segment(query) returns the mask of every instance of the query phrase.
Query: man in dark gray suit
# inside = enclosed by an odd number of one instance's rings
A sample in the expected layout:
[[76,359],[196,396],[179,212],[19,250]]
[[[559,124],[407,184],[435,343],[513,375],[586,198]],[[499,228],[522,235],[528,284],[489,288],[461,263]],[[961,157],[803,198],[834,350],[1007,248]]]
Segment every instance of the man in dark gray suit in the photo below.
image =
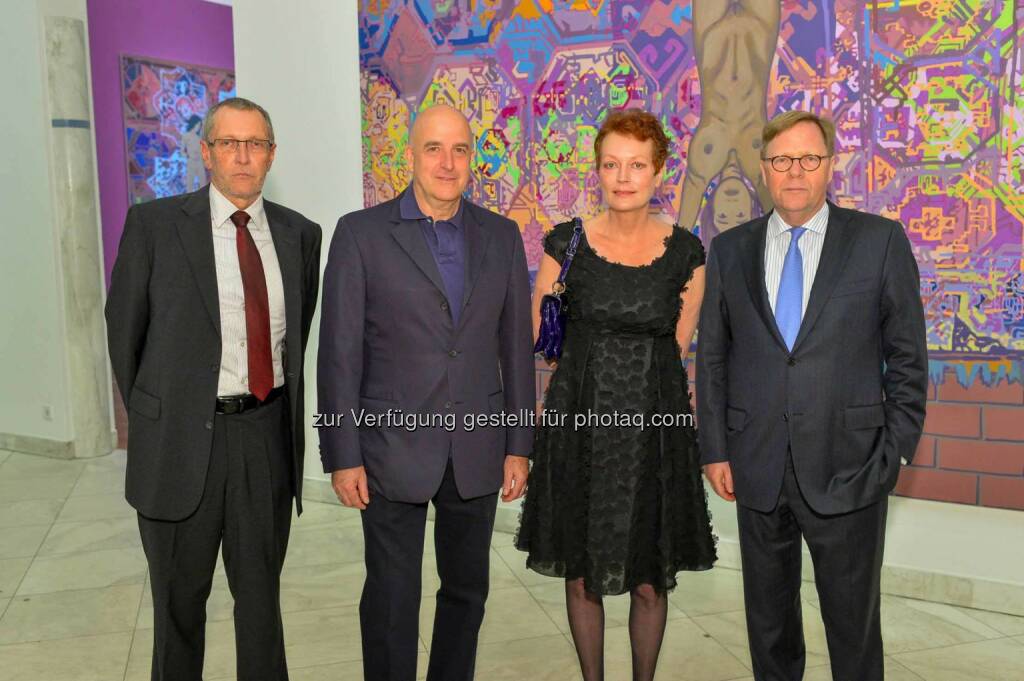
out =
[[321,228],[299,214],[262,198],[262,185],[274,158],[275,144],[270,118],[261,107],[245,99],[230,98],[209,109],[203,128],[202,154],[212,183],[196,192],[134,206],[129,211],[112,275],[106,310],[109,350],[117,383],[128,410],[129,428],[126,497],[138,512],[140,531],[149,566],[154,608],[153,681],[201,681],[203,668],[206,606],[220,546],[234,601],[238,679],[286,681],[287,675],[279,602],[279,577],[288,540],[293,497],[300,512],[303,453],[303,355],[317,298]]
[[718,496],[736,501],[750,647],[756,681],[799,681],[803,677],[805,654],[800,605],[801,536],[809,545],[827,637],[833,678],[838,681],[880,681],[884,674],[879,608],[887,497],[897,481],[901,460],[911,461],[922,430],[926,404],[927,356],[918,270],[909,242],[899,222],[838,207],[825,200],[833,169],[834,129],[830,121],[800,111],[783,113],[764,126],[761,174],[775,202],[774,212],[719,235],[711,245],[698,348],[697,390],[699,430],[705,474]]
[[[473,678],[477,640],[488,589],[489,548],[499,487],[506,502],[520,497],[525,489],[533,430],[522,417],[534,410],[534,367],[531,349],[530,293],[524,247],[516,223],[461,198],[469,180],[474,141],[466,119],[451,107],[438,105],[419,113],[411,131],[408,156],[413,168],[413,183],[397,199],[341,217],[332,241],[325,271],[318,369],[321,457],[341,503],[362,510],[367,575],[360,605],[364,674],[367,681],[413,681],[416,677],[422,554],[428,501],[436,506],[434,543],[440,580],[427,678],[431,681],[465,681]],[[479,426],[476,418],[488,419],[492,425]]]

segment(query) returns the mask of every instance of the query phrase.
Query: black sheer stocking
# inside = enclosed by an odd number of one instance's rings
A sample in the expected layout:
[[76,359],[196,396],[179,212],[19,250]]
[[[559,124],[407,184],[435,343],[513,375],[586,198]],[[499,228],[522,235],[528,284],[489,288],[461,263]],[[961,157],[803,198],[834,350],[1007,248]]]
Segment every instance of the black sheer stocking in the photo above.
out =
[[582,671],[583,681],[604,681],[604,610],[601,596],[585,592],[583,579],[566,580],[565,588],[567,611],[570,628]]
[[[653,681],[666,626],[668,601],[667,593],[657,591],[649,584],[643,584],[630,591],[629,631],[632,653],[633,681]],[[576,649],[584,681],[604,681],[604,635],[605,621],[602,597],[585,591],[583,579],[565,581],[566,604],[571,633]]]
[[656,591],[650,584],[642,584],[632,590],[629,615],[629,631],[631,643],[634,681],[653,681],[665,630],[667,617],[667,593]]

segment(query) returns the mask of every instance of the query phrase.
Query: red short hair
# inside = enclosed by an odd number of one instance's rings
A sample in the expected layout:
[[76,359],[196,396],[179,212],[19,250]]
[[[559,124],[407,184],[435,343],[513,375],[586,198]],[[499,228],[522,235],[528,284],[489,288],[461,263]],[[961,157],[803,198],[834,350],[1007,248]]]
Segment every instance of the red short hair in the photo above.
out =
[[654,148],[653,161],[656,173],[661,171],[668,156],[669,140],[657,118],[649,112],[639,109],[611,110],[598,132],[594,142],[595,159],[600,163],[601,147],[604,138],[611,133],[615,133],[633,138],[642,142],[652,140]]

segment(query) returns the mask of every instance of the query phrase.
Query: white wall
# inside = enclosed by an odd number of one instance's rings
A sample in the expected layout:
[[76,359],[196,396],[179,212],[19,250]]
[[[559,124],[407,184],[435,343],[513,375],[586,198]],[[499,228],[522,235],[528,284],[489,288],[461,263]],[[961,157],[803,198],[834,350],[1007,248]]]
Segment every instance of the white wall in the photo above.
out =
[[[233,0],[236,75],[239,95],[252,99],[266,108],[272,117],[278,149],[265,189],[267,198],[301,212],[322,226],[324,260],[337,219],[345,213],[362,208],[361,122],[357,14],[358,2],[331,0],[306,0],[300,4],[275,0]],[[306,353],[306,409],[308,418],[316,408],[315,373],[319,310]],[[305,477],[323,480],[315,431],[307,424]]]
[[[6,2],[0,29],[0,41],[6,56],[0,60],[0,92],[6,93],[0,112],[0,129],[5,132],[0,150],[0,205],[5,213],[0,225],[0,343],[0,434],[67,442],[72,438],[67,370],[64,343],[62,281],[59,270],[57,234],[54,224],[48,157],[48,121],[46,101],[42,20],[35,1]],[[43,416],[47,406],[52,418]]]

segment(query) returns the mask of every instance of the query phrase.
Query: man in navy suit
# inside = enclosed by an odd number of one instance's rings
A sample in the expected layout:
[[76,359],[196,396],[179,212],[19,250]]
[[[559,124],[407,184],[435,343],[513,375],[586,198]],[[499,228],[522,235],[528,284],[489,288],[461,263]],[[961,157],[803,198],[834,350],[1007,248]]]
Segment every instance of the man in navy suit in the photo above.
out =
[[411,131],[408,156],[413,168],[413,184],[394,200],[341,217],[334,235],[325,272],[318,369],[321,458],[341,502],[362,511],[367,576],[360,605],[364,674],[368,681],[414,681],[416,674],[422,555],[428,501],[435,505],[435,548],[440,581],[427,679],[431,681],[465,681],[473,677],[477,639],[488,591],[489,551],[499,487],[506,502],[519,498],[525,489],[532,438],[531,425],[507,419],[507,426],[466,428],[466,419],[528,413],[534,408],[534,372],[528,274],[523,243],[516,223],[461,198],[469,182],[474,143],[467,120],[454,108],[438,105],[420,112]]
[[832,176],[835,133],[831,123],[805,111],[784,112],[764,126],[761,174],[776,206],[770,214],[719,235],[711,245],[700,325],[697,381],[699,431],[705,474],[718,496],[736,501],[748,629],[754,676],[757,681],[801,681],[805,657],[800,604],[801,536],[811,550],[834,681],[881,681],[884,673],[879,604],[887,499],[897,480],[902,460],[911,461],[923,428],[927,384],[927,352],[918,270],[908,238],[898,222],[839,207],[825,200]]

